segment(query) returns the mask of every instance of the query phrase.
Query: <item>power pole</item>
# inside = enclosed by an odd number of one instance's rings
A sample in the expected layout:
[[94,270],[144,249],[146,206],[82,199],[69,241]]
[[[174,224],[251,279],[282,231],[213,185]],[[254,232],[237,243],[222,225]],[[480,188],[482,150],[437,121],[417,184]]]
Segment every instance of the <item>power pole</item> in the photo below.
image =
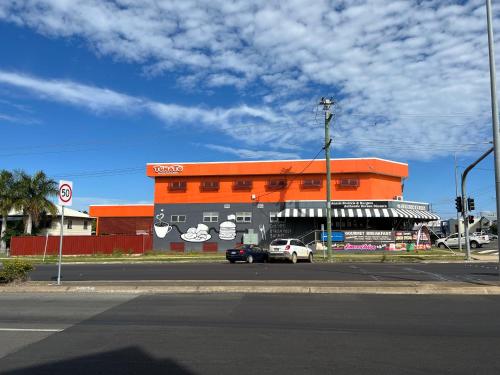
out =
[[[492,9],[491,0],[486,0],[487,22],[489,55],[490,81],[492,114],[492,120],[494,151],[494,163],[495,175],[496,197],[497,225],[500,223],[500,155],[499,143],[500,139],[499,131],[498,105],[496,93],[496,70],[495,63],[494,40],[492,22]],[[498,242],[499,252],[499,263],[500,261],[500,241]]]
[[331,112],[330,113],[330,108],[334,103],[332,98],[327,98],[323,97],[319,104],[323,105],[323,109],[325,113],[325,143],[324,150],[325,148],[326,170],[326,206],[327,228],[327,241],[328,261],[332,261],[332,236],[331,213],[331,182],[330,159],[330,147],[332,140],[330,137],[330,123],[333,116]]

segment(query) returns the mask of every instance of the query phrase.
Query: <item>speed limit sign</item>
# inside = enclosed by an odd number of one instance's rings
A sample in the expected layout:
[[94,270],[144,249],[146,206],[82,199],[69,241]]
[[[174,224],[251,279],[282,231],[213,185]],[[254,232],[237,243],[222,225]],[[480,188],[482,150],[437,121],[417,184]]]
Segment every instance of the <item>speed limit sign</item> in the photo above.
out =
[[59,189],[58,196],[59,204],[62,206],[71,206],[72,204],[73,190],[73,186],[71,181],[66,181],[60,180],[59,183]]

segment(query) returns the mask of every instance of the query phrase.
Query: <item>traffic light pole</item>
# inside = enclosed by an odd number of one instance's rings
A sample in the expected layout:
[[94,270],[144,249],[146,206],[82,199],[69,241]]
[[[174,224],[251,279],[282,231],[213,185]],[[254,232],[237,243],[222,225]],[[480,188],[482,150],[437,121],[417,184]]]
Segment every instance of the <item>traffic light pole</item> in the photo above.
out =
[[[466,191],[465,186],[468,173],[480,162],[495,150],[493,146],[489,150],[484,153],[474,162],[467,167],[462,174],[461,183],[461,188],[462,210],[462,215],[464,223],[464,227],[466,246],[466,260],[469,261],[471,260],[470,244],[469,238],[468,219],[468,209],[467,204]],[[458,239],[461,241],[461,238]]]

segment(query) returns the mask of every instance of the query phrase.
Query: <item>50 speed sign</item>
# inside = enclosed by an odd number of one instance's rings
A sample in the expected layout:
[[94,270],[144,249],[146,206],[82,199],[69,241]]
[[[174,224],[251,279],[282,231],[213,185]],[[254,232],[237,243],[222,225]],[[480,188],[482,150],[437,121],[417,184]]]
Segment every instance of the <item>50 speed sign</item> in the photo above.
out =
[[59,204],[62,206],[71,206],[72,204],[73,190],[73,186],[71,181],[66,181],[60,180],[59,183],[59,189],[58,196]]

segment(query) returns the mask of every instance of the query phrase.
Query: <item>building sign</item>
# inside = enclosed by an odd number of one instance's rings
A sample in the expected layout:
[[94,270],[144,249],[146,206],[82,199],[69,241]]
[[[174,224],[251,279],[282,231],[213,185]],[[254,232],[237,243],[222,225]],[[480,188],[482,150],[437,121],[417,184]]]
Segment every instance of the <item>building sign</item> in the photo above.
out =
[[333,201],[331,202],[331,206],[332,208],[341,209],[346,209],[367,208],[389,208],[388,201]]
[[356,242],[360,243],[381,242],[389,242],[394,241],[393,231],[385,231],[369,230],[365,231],[361,230],[357,231],[345,231],[345,242]]
[[399,209],[420,210],[425,211],[429,208],[427,204],[422,204],[409,202],[397,201],[331,201],[331,207],[337,209],[357,209],[361,208],[374,209],[395,208]]
[[154,165],[153,168],[154,172],[158,174],[178,174],[182,172],[183,170],[183,166],[181,165]]
[[[344,232],[338,231],[332,231],[331,236],[332,234],[332,241],[335,242],[342,242],[346,239],[345,238]],[[322,233],[322,241],[327,241],[327,233],[328,232],[324,231]]]

